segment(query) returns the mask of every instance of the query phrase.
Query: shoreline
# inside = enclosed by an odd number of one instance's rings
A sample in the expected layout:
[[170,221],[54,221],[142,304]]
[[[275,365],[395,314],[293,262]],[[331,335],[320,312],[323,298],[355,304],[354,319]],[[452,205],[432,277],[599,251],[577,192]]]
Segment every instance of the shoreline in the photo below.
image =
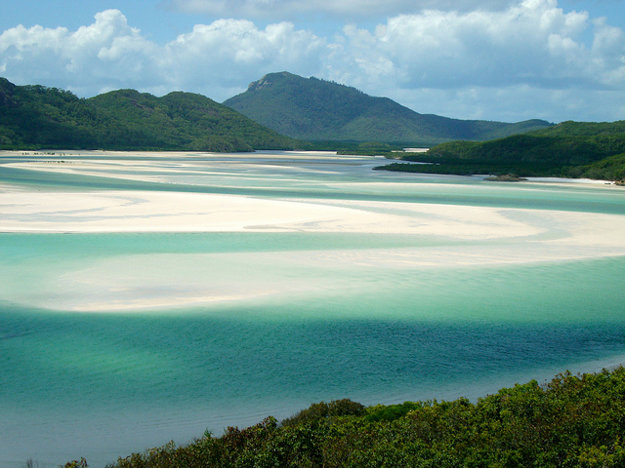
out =
[[[181,151],[177,150],[165,151],[76,150],[25,151],[15,150],[0,150],[0,157],[38,157],[54,159],[59,159],[63,157],[76,158],[83,156],[88,158],[96,156],[118,156],[128,160],[113,161],[109,164],[122,164],[132,162],[132,156],[159,158],[186,157],[208,157],[221,158],[227,156],[264,159],[269,156],[273,159],[296,159],[313,157],[320,160],[327,159],[334,161],[343,159],[347,161],[355,159],[383,160],[385,156],[374,156],[339,154],[335,151],[293,150],[260,150],[249,152],[234,152],[226,153],[195,151]],[[621,186],[617,181],[598,179],[538,176],[521,176],[523,180],[517,181],[552,185],[556,184]],[[454,176],[471,178],[480,177],[486,178],[492,175],[479,173],[471,174],[421,173],[412,171],[390,170],[384,168],[393,164],[418,165],[431,163],[423,163],[403,161],[383,166],[378,166],[371,169],[378,169],[388,172],[398,172],[402,174],[414,174],[428,176],[438,175],[443,176]],[[61,161],[45,160],[39,161],[27,161],[7,164],[21,169],[40,170],[48,170],[69,173],[74,173],[71,169],[64,171],[62,167],[51,168],[46,166],[51,163]],[[73,165],[88,164],[97,164],[98,161],[87,160],[79,161],[64,161],[64,163]],[[45,167],[32,167],[39,162]]]
[[622,181],[617,180],[591,179],[584,177],[577,178],[563,177],[515,175],[516,180],[506,180],[506,174],[496,175],[484,173],[464,173],[442,172],[421,172],[414,170],[400,169],[401,165],[410,167],[419,166],[429,166],[433,163],[401,161],[379,166],[372,168],[375,170],[385,172],[405,174],[411,174],[423,176],[451,176],[473,178],[478,177],[485,181],[491,182],[524,183],[565,184],[590,184],[614,186],[620,187],[625,185]]

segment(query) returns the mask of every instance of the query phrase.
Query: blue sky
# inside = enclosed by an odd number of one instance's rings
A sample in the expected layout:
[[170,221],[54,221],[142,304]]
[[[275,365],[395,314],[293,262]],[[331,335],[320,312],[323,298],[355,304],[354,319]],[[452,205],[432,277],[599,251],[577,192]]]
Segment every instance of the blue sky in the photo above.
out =
[[198,92],[220,102],[246,89],[248,84],[270,72],[286,70],[304,76],[315,76],[356,87],[372,95],[387,96],[417,111],[453,117],[513,121],[539,117],[556,123],[563,120],[606,121],[625,119],[625,2],[621,0],[190,0],[105,1],[99,0],[28,0],[12,1],[0,0],[0,75],[17,84],[40,84],[69,89],[84,98],[118,88],[133,88],[159,95],[175,90]]

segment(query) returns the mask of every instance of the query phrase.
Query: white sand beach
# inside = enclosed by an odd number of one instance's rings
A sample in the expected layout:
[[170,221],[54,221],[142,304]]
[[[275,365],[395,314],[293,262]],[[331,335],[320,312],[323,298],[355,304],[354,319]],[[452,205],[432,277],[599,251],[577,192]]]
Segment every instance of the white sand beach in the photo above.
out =
[[[509,265],[599,258],[625,255],[625,216],[584,212],[429,203],[338,199],[267,197],[242,195],[148,190],[65,190],[6,183],[0,186],[0,232],[11,233],[215,233],[220,232],[369,234],[374,235],[400,235],[439,240],[438,246],[332,249],[290,251],[285,255],[261,252],[179,255],[133,255],[96,261],[79,268],[72,267],[48,284],[56,299],[42,295],[42,301],[34,305],[86,311],[124,311],[250,300],[284,294],[320,294],[337,286],[324,278],[323,271],[340,271],[344,267],[375,271],[498,265]],[[166,163],[133,159],[108,161],[22,162],[10,166],[36,170],[154,181],[160,176],[145,173],[148,169],[184,172],[195,166],[194,161],[172,162],[172,153],[165,153]],[[412,185],[404,181],[390,182],[371,181],[370,186],[378,190],[387,186],[399,193]],[[365,187],[367,182],[348,182],[326,184],[330,190],[354,186]],[[271,271],[307,271],[310,275],[299,279]],[[317,155],[321,158],[337,158],[332,155]]]

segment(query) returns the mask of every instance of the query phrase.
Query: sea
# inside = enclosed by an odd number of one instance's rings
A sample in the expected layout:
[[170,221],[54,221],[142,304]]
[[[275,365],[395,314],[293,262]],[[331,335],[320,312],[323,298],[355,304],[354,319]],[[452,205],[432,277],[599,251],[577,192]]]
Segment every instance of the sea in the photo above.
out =
[[[436,207],[505,209],[525,220],[541,214],[541,232],[502,238],[397,232],[322,232],[314,230],[211,232],[6,232],[13,211],[0,203],[0,467],[22,467],[30,460],[42,468],[85,457],[91,467],[103,467],[121,457],[172,441],[184,445],[207,431],[219,437],[228,426],[249,426],[271,415],[281,420],[316,402],[347,398],[369,405],[424,400],[478,399],[503,387],[534,380],[544,384],[560,372],[592,372],[621,365],[625,359],[625,257],[621,250],[580,258],[571,246],[570,255],[531,257],[563,234],[561,225],[544,214],[580,214],[591,223],[595,214],[625,217],[625,189],[600,183],[565,183],[560,180],[513,183],[485,181],[481,176],[464,177],[392,173],[372,169],[386,162],[382,158],[307,152],[261,152],[248,154],[59,152],[51,154],[0,154],[0,192],[47,193],[53,207],[56,194],[126,191],[235,195],[260,200],[277,200],[351,206],[355,202],[373,216],[392,204],[395,215],[410,218],[419,206],[435,206],[424,218],[436,225]],[[35,161],[67,162],[68,171],[29,169],[22,164]],[[61,223],[74,215],[61,211],[29,214]],[[478,255],[485,261],[451,262],[457,254]],[[527,252],[526,261],[505,262],[506,256],[521,257]]]

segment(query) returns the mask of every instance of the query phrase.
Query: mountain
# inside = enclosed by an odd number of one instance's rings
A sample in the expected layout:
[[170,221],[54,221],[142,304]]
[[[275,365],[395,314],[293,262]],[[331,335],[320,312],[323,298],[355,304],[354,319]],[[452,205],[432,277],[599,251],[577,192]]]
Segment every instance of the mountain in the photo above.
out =
[[160,98],[133,90],[118,90],[88,99],[80,99],[68,91],[40,86],[17,86],[0,77],[0,148],[8,149],[29,148],[52,148],[81,149],[92,148],[130,150],[191,150],[214,151],[249,151],[255,149],[292,149],[297,142],[264,127],[227,107],[198,94],[175,92]]
[[225,101],[225,105],[282,134],[295,138],[316,141],[333,140],[374,141],[426,145],[453,140],[486,140],[546,127],[550,124],[540,120],[532,120],[511,124],[507,123],[476,120],[459,120],[428,114],[420,114],[387,98],[372,97],[354,88],[312,77],[307,79],[287,72],[269,74],[249,85],[248,90]]
[[577,122],[568,121],[548,128],[519,135],[483,142],[458,141],[440,144],[423,154],[404,155],[401,159],[416,162],[429,162],[435,164],[421,165],[394,164],[384,169],[404,171],[464,174],[477,173],[503,174],[512,173],[522,176],[547,176],[584,177],[596,179],[625,180],[625,121],[597,123]]

